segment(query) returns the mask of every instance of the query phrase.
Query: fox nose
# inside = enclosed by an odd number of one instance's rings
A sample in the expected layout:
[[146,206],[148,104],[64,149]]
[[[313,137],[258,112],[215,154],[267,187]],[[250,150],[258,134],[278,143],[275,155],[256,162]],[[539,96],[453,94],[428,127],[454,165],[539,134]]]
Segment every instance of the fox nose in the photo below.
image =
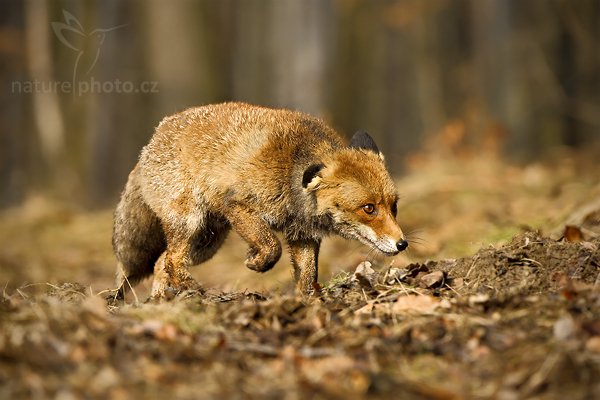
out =
[[406,249],[409,246],[408,241],[407,241],[403,239],[396,243],[396,248],[397,246],[398,251],[402,251]]

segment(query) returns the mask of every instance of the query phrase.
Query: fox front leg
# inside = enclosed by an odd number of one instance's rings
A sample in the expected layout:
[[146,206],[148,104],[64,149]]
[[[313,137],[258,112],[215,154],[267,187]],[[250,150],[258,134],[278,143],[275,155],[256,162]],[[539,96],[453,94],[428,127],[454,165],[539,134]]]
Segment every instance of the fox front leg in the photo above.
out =
[[306,239],[308,240],[288,240],[292,264],[294,269],[294,276],[297,288],[302,294],[309,294],[310,292],[316,286],[318,275],[318,256],[320,245],[320,240]]
[[251,210],[239,204],[231,204],[227,213],[226,217],[234,230],[249,244],[249,249],[247,258],[245,264],[248,268],[258,272],[265,272],[269,270],[274,266],[281,256],[281,243],[264,220]]

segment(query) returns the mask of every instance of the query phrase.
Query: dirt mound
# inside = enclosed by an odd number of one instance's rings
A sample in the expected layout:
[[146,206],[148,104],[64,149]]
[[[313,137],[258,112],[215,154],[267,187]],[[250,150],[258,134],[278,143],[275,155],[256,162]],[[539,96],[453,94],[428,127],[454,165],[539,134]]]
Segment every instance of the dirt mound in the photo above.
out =
[[556,241],[530,233],[518,236],[504,247],[483,249],[472,257],[374,270],[368,262],[362,263],[354,273],[339,274],[321,288],[319,296],[307,302],[291,293],[183,293],[168,303],[108,306],[103,296],[91,295],[86,288],[76,284],[25,287],[4,296],[0,304],[0,398],[109,398],[203,398],[226,397],[270,398],[354,398],[368,395],[377,398],[561,398],[582,399],[600,396],[600,240],[574,243]]
[[595,284],[600,272],[600,239],[572,243],[543,237],[535,233],[528,233],[514,237],[510,243],[498,249],[492,247],[480,250],[473,257],[427,263],[428,267],[442,270],[452,277],[456,277],[453,287],[459,294],[463,291],[485,293],[495,296],[505,296],[517,293],[525,294],[539,294],[565,287],[572,279],[580,284]]

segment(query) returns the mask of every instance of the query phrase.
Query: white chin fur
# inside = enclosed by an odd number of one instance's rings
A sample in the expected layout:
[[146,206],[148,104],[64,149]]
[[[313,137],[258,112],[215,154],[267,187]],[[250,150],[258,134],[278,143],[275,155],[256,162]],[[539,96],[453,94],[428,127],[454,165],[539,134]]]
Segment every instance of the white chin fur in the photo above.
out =
[[399,253],[398,248],[397,250],[396,242],[389,238],[379,238],[371,228],[367,226],[361,226],[357,231],[353,232],[355,237],[356,238],[363,243],[384,253],[387,255],[394,255]]

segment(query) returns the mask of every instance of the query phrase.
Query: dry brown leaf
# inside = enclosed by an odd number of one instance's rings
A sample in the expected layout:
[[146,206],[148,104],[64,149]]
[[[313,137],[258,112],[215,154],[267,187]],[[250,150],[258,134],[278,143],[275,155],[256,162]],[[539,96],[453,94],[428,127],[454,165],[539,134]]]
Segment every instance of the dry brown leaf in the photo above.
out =
[[562,317],[555,322],[553,326],[553,332],[554,336],[557,340],[562,341],[567,340],[575,336],[577,327],[575,321],[570,315],[567,315]]
[[586,344],[585,345],[586,350],[591,351],[589,352],[599,353],[600,355],[600,336],[594,336],[587,340]]
[[442,286],[444,283],[444,275],[443,271],[435,271],[421,277],[420,280],[427,288],[433,288]]
[[308,380],[316,383],[321,382],[328,378],[338,376],[344,372],[356,368],[356,364],[353,359],[345,355],[340,355],[338,356],[333,356],[320,359],[303,359],[301,365],[301,370],[303,374]]
[[356,268],[354,274],[352,278],[353,281],[357,281],[363,286],[370,288],[375,282],[377,276],[377,272],[372,268],[371,262],[367,261],[362,261]]
[[564,237],[567,242],[579,242],[584,240],[582,231],[579,227],[571,225],[566,225],[565,228],[564,233]]
[[392,303],[391,312],[396,313],[409,312],[422,313],[424,314],[432,312],[440,306],[440,301],[436,298],[432,296],[422,295],[409,295],[407,296],[400,296],[396,302]]
[[373,311],[394,314],[427,314],[432,312],[440,306],[440,302],[436,297],[425,295],[400,295],[396,302],[388,303],[370,303],[359,309],[354,313],[359,314],[367,314],[373,312]]

